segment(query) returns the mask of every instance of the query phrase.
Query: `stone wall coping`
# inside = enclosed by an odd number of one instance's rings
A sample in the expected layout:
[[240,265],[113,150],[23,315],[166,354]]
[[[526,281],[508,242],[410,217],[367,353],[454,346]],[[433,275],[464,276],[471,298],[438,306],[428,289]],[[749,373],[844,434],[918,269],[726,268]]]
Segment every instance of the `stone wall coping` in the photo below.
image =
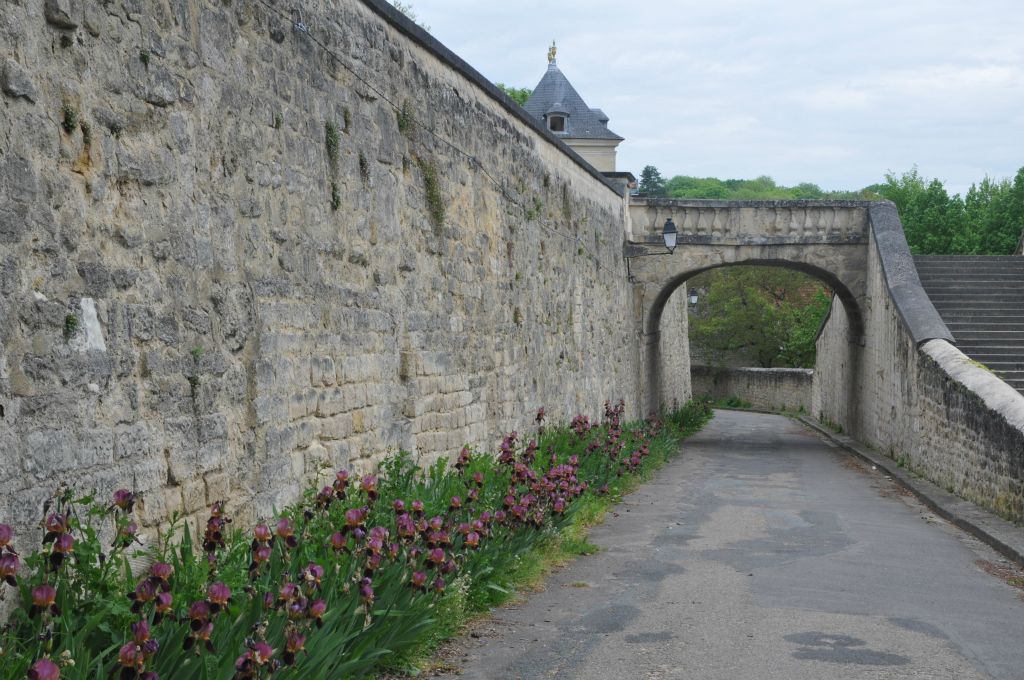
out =
[[480,89],[499,104],[509,113],[529,127],[544,140],[566,155],[602,185],[618,196],[622,197],[622,190],[584,159],[564,142],[549,131],[519,105],[464,60],[397,9],[388,0],[361,0],[367,7],[382,18],[394,28]]
[[715,372],[751,373],[766,374],[789,375],[800,375],[813,376],[815,369],[781,367],[775,368],[753,367],[725,367],[702,365],[692,365],[691,370]]
[[979,397],[988,409],[1004,418],[1009,425],[1024,433],[1024,396],[990,371],[973,361],[956,347],[941,338],[926,342],[919,349],[933,359],[944,372],[954,380]]
[[656,207],[733,208],[831,208],[869,209],[878,203],[873,201],[853,200],[740,200],[673,198],[635,196],[631,198],[630,205],[637,207],[649,206]]
[[939,315],[932,302],[922,287],[895,205],[889,201],[869,202],[869,225],[874,236],[875,244],[882,266],[883,277],[893,302],[911,337],[916,345],[935,339],[942,339],[954,345],[954,337]]

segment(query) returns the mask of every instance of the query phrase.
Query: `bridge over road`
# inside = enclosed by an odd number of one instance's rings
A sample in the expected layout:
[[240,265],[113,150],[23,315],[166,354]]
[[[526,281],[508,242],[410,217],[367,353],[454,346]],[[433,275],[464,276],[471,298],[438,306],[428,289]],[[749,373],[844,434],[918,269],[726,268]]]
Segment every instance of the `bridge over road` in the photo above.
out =
[[[943,487],[1015,521],[1024,521],[1024,396],[958,350],[955,339],[923,289],[894,206],[887,202],[841,201],[736,201],[645,199],[631,200],[624,249],[633,289],[634,324],[644,413],[690,396],[688,357],[669,349],[679,344],[671,334],[685,332],[685,317],[665,324],[665,311],[679,308],[669,302],[688,279],[706,270],[725,266],[769,265],[801,270],[826,282],[835,293],[831,312],[818,338],[811,403],[811,414],[873,447]],[[667,255],[660,231],[669,218],[677,225],[679,246]]]
[[463,679],[520,678],[675,680],[689,679],[954,678],[961,680],[1020,678],[1024,615],[1021,592],[1005,580],[1016,573],[988,549],[936,517],[877,472],[864,467],[798,423],[778,416],[720,411],[703,432],[684,443],[683,452],[642,489],[628,497],[590,537],[603,551],[580,559],[552,577],[547,589],[479,624],[454,650]]

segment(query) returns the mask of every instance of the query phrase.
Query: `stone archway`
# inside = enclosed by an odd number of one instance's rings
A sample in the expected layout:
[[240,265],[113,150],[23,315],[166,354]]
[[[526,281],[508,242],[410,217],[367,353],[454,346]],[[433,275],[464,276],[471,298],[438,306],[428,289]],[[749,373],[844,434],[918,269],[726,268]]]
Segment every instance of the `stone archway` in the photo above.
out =
[[[759,202],[677,201],[660,199],[631,204],[631,217],[635,234],[638,226],[643,240],[626,244],[624,254],[629,259],[637,319],[642,412],[660,409],[673,400],[662,388],[666,378],[682,369],[662,353],[662,319],[672,295],[689,279],[704,271],[727,266],[764,265],[782,267],[804,272],[828,284],[841,302],[849,321],[848,356],[843,358],[856,374],[864,341],[868,239],[868,202]],[[665,252],[659,235],[661,223],[671,217],[679,226],[680,245],[673,254],[654,255]],[[849,385],[848,403],[855,409],[855,385]]]

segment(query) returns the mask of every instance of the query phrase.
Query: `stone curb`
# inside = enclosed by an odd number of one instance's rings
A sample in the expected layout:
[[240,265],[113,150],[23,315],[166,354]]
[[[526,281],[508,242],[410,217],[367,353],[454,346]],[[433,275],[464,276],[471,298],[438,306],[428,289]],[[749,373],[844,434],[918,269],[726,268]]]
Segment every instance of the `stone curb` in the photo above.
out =
[[855,440],[847,436],[833,433],[813,419],[799,415],[796,419],[844,449],[876,467],[912,493],[933,512],[982,541],[1019,566],[1024,567],[1024,529],[1013,524],[976,505],[942,489],[934,484],[899,467],[893,460],[871,451]]

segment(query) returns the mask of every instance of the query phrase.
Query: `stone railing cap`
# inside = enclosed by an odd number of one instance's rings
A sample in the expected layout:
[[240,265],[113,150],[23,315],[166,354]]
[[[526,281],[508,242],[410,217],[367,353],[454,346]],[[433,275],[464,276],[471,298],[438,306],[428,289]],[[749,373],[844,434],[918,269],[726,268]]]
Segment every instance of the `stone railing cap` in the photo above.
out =
[[869,222],[881,262],[883,275],[891,297],[914,342],[918,345],[929,340],[940,339],[955,344],[955,338],[941,318],[921,284],[895,205],[889,201],[871,202],[869,210]]

